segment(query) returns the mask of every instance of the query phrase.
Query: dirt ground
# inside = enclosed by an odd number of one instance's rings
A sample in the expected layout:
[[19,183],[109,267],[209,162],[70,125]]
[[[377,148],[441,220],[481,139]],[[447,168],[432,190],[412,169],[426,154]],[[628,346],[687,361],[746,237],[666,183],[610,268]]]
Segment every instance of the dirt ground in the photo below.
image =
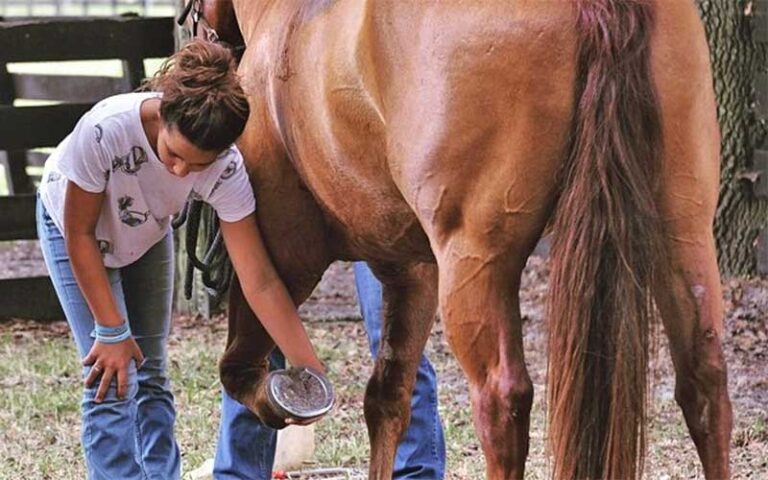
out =
[[[333,414],[317,424],[317,455],[313,467],[351,467],[357,472],[364,471],[369,449],[362,414],[362,392],[372,368],[354,294],[351,264],[334,264],[301,312],[336,389],[338,402]],[[724,305],[727,313],[724,344],[729,367],[729,383],[734,412],[734,426],[731,455],[734,479],[768,479],[768,297],[768,281],[761,279],[736,279],[725,282]],[[222,317],[211,319],[180,317],[176,319],[170,349],[180,414],[177,434],[185,455],[185,470],[193,469],[212,454],[217,415],[218,387],[215,376],[215,361],[223,346],[226,324]],[[651,406],[649,446],[646,479],[674,479],[703,478],[694,448],[673,397],[674,381],[666,343],[662,337],[653,367],[654,388]],[[440,389],[440,411],[445,427],[449,460],[448,479],[484,479],[484,463],[479,445],[473,433],[467,384],[444,339],[442,325],[438,320],[426,350],[438,373]],[[548,479],[549,467],[545,451],[546,433],[545,411],[546,329],[543,307],[546,296],[547,262],[538,257],[532,257],[526,270],[521,293],[527,363],[535,388],[527,478]],[[21,351],[35,347],[41,338],[70,350],[66,325],[60,322],[45,325],[16,321],[0,324],[1,348],[5,355],[18,356]],[[77,412],[73,411],[63,417],[58,412],[55,420],[66,424],[60,466],[40,467],[33,448],[26,460],[16,458],[24,454],[10,447],[0,448],[0,459],[5,467],[43,472],[79,462]],[[1,442],[19,442],[18,436],[29,429],[19,429],[14,407],[0,403],[6,411],[0,412]],[[0,368],[0,394],[21,395],[26,383]],[[76,365],[73,358],[65,368],[69,372],[62,381],[72,392],[70,401],[77,395]],[[28,259],[27,271],[35,265],[35,253],[22,249]],[[17,263],[10,265],[0,251],[0,265],[20,271]],[[41,475],[45,478],[78,478],[74,477]],[[45,412],[36,414],[49,424]]]

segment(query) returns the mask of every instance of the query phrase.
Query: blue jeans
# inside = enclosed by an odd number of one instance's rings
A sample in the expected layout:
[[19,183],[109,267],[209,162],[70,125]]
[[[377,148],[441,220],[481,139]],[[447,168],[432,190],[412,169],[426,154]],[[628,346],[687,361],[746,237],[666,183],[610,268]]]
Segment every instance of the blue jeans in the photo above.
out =
[[[222,387],[221,417],[218,442],[214,463],[214,480],[266,480],[271,479],[277,440],[277,431],[262,424],[256,416],[244,406],[229,396]],[[276,348],[270,355],[270,369],[279,369],[285,367],[285,361],[280,351]]]
[[[127,395],[124,399],[117,399],[115,381],[110,387],[102,403],[93,402],[99,382],[84,390],[82,400],[82,443],[90,480],[138,479],[170,480],[180,478],[180,454],[173,432],[175,417],[174,401],[167,374],[167,342],[170,328],[174,265],[172,238],[170,234],[134,263],[119,269],[107,269],[110,285],[121,315],[129,321],[132,332],[145,357],[145,363],[138,371],[134,361],[130,364]],[[38,197],[36,216],[38,234],[45,262],[55,289],[72,332],[81,359],[87,355],[94,343],[94,319],[73,274],[63,237]],[[89,374],[90,366],[82,369],[83,379]]]
[[[413,393],[411,422],[396,451],[394,479],[410,479],[431,480],[444,478],[445,466],[445,445],[442,427],[437,407],[437,386],[435,372],[426,357],[422,356]],[[276,432],[260,423],[257,417],[236,401],[223,393],[220,434],[214,467],[214,479],[219,480],[251,479],[264,480],[270,479],[276,446]],[[356,286],[372,355],[376,356],[380,345],[382,320],[382,287],[365,263],[357,262],[355,266]],[[276,361],[283,362],[282,356],[277,353],[270,359],[274,367]]]

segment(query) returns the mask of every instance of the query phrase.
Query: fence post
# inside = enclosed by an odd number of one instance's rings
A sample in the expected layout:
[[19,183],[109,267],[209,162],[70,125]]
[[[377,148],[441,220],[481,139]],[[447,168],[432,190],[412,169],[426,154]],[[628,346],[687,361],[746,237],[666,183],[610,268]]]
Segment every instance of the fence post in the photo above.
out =
[[137,58],[131,58],[122,61],[122,65],[124,77],[130,91],[136,90],[141,84],[146,76],[143,60],[143,58],[139,57]]
[[[32,183],[26,172],[27,158],[26,151],[20,150],[12,150],[7,152],[4,160],[8,189],[10,194],[32,193],[34,188]],[[0,63],[0,105],[7,105],[12,106],[15,99],[15,93],[12,79],[5,63]]]

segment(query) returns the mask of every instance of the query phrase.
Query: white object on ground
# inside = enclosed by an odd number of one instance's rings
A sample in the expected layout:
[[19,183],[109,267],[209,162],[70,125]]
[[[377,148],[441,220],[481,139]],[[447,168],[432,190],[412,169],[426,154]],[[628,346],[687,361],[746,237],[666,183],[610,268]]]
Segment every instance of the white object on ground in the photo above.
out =
[[[286,471],[295,470],[300,470],[305,463],[310,461],[314,453],[315,446],[314,437],[314,424],[306,426],[299,426],[291,425],[279,431],[276,450],[275,461],[273,469]],[[183,477],[188,480],[213,480],[213,469],[214,459],[208,459],[199,467]]]
[[187,475],[184,475],[185,480],[213,480],[213,471],[214,459],[207,459],[202,465]]
[[291,425],[279,431],[274,465],[273,470],[280,470],[287,471],[300,469],[308,462],[310,462],[314,454],[315,447],[314,434],[314,423],[307,426],[301,426]]

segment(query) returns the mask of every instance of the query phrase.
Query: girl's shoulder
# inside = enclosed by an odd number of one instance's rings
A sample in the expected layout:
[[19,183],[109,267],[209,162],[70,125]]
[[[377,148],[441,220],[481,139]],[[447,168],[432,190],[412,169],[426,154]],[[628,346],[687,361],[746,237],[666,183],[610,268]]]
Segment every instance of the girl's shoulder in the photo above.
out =
[[159,96],[160,94],[156,92],[131,92],[133,93],[120,94],[105,98],[95,104],[86,115],[91,122],[97,122],[120,121],[124,122],[139,119],[138,115],[141,105],[145,100]]
[[[244,171],[244,162],[243,157],[239,149],[234,144],[220,153],[213,165],[212,165],[198,175],[195,187],[195,191],[199,192],[205,200],[211,195],[222,188],[227,187],[241,180],[240,176]],[[247,174],[243,178],[247,179]]]
[[238,170],[243,167],[244,160],[240,151],[235,145],[232,145],[219,154],[214,164],[206,170],[205,181],[208,182],[214,182],[230,178],[236,170]]
[[108,143],[124,136],[141,133],[142,129],[140,115],[140,108],[143,101],[158,96],[158,92],[134,92],[108,97],[98,102],[82,117],[81,122],[95,129],[100,143],[102,138]]

